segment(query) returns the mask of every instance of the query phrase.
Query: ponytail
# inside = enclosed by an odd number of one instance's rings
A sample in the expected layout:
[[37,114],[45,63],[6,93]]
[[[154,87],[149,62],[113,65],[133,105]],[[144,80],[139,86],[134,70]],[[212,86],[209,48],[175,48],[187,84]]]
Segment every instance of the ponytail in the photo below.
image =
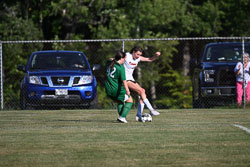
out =
[[115,62],[120,60],[121,58],[125,58],[126,54],[124,52],[120,51],[118,51],[112,61],[109,67],[113,69]]

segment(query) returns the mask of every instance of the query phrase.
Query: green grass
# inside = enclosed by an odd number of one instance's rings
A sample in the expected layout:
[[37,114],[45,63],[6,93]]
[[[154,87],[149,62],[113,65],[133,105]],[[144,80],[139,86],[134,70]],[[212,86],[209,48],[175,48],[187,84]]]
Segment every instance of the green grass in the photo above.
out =
[[153,123],[143,123],[135,122],[135,110],[131,111],[128,116],[128,124],[122,124],[116,122],[117,115],[115,110],[64,110],[60,111],[56,110],[52,111],[0,111],[0,167],[28,166],[33,167],[45,166],[58,167],[68,166],[72,167],[77,166],[106,166],[110,167],[127,166],[148,166],[152,167],[159,166],[188,166],[192,167],[209,166],[213,167],[222,166],[250,166],[250,134],[239,128],[232,125],[237,124],[250,129],[250,110],[236,109],[217,109],[205,110],[160,110],[161,115],[153,118]]

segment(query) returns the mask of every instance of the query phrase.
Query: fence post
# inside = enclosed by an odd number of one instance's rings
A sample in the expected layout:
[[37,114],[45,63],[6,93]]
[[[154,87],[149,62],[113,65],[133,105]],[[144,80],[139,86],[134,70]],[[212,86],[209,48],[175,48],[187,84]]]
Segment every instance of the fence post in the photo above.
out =
[[245,109],[246,104],[245,93],[245,85],[246,87],[245,79],[246,81],[245,76],[245,63],[244,58],[245,48],[244,43],[244,39],[242,36],[242,57],[243,71],[243,108]]
[[125,41],[123,39],[122,44],[122,50],[124,53],[125,49]]
[[2,41],[0,41],[0,102],[1,100],[0,105],[0,109],[3,110],[3,69],[2,64],[3,66],[3,62],[2,59],[3,61],[2,56]]

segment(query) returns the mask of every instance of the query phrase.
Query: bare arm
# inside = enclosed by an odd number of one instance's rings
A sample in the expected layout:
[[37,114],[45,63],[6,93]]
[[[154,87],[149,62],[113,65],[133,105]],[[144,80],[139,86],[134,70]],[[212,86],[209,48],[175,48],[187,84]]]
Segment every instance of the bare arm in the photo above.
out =
[[241,74],[240,73],[241,65],[239,63],[238,68],[238,70],[234,73],[237,75]]
[[153,61],[161,55],[161,53],[160,52],[156,52],[154,56],[149,58],[141,56],[140,57],[141,62],[142,61],[151,62]]

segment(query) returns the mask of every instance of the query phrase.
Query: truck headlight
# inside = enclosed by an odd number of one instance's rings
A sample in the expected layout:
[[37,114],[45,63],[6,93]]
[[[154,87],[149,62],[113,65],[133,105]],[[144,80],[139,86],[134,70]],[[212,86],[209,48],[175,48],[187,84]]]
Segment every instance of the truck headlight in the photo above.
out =
[[94,77],[90,76],[85,75],[87,76],[82,76],[79,81],[78,84],[78,85],[82,85],[92,83],[93,79],[93,78]]
[[207,82],[214,82],[213,74],[214,75],[215,74],[215,70],[204,70],[204,81]]
[[41,84],[40,80],[38,76],[29,76],[29,83],[34,84],[40,85]]

